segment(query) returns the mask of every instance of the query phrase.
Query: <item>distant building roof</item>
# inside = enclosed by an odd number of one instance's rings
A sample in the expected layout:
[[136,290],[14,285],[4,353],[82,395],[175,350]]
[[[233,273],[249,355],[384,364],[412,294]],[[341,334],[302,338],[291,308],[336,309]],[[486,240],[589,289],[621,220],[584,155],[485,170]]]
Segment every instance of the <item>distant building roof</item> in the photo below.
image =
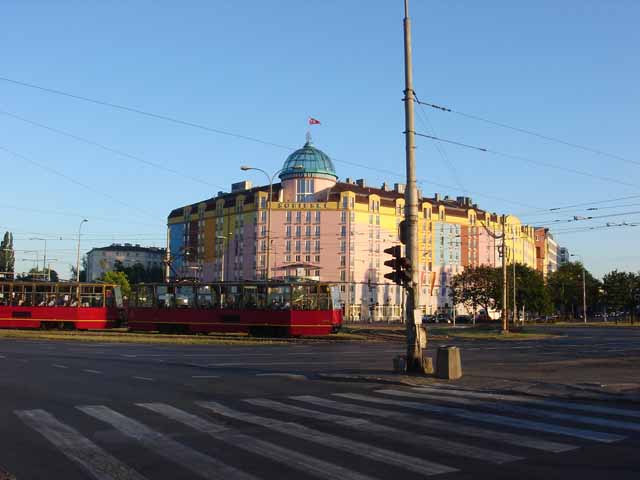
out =
[[96,251],[106,251],[129,252],[141,252],[155,254],[165,254],[165,248],[153,247],[144,247],[138,244],[132,244],[128,243],[120,244],[115,243],[108,246],[102,247],[95,247],[90,250],[89,253]]

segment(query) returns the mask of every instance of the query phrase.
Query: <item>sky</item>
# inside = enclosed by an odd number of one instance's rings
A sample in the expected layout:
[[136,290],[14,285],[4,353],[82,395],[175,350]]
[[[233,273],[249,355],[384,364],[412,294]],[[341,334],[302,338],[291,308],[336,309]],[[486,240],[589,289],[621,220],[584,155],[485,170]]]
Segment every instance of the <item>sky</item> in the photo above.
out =
[[[309,115],[323,122],[312,128],[314,143],[333,158],[339,177],[363,178],[373,186],[403,181],[404,151],[402,0],[217,0],[108,2],[86,1],[5,0],[0,18],[0,232],[13,231],[18,271],[29,270],[43,254],[45,238],[51,266],[66,278],[74,260],[78,229],[82,218],[82,251],[116,242],[165,246],[167,216],[172,209],[206,199],[244,179],[263,184],[261,175],[239,171],[243,163],[276,172],[290,153],[303,144]],[[581,0],[518,2],[503,0],[411,0],[415,90],[420,101],[446,106],[467,116],[426,107],[416,109],[416,131],[499,152],[489,153],[419,137],[417,141],[417,175],[423,195],[468,195],[484,210],[518,215],[528,224],[550,227],[559,243],[580,257],[597,277],[613,269],[639,271],[638,227],[583,228],[640,221],[639,88],[640,3],[634,0]],[[16,84],[22,82],[205,126],[206,130]],[[474,119],[469,115],[563,140],[557,142]],[[614,216],[568,223],[574,216]]]

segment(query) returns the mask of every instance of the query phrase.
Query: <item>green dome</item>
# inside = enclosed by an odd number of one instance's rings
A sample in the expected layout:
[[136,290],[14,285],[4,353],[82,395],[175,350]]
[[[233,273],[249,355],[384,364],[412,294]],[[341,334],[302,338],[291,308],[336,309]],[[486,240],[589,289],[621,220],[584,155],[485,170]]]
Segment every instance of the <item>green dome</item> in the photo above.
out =
[[291,178],[312,176],[315,177],[321,177],[333,179],[337,178],[333,164],[329,156],[322,151],[314,147],[309,138],[305,145],[288,156],[283,166],[282,172],[279,174],[279,178],[283,180]]

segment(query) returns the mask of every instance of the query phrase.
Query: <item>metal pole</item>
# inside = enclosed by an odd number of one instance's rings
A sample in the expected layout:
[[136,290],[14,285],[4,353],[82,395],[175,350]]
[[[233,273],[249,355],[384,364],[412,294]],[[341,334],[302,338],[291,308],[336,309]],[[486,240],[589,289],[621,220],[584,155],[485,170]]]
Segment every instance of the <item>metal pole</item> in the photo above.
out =
[[404,101],[405,105],[405,133],[406,167],[405,219],[407,230],[406,256],[410,267],[411,278],[407,290],[406,329],[407,353],[407,370],[417,372],[422,371],[422,353],[418,333],[418,329],[421,323],[421,315],[417,314],[421,304],[420,300],[418,234],[418,200],[415,167],[414,95],[412,75],[411,24],[410,25],[408,0],[404,0],[404,43],[405,77]]
[[587,313],[586,292],[586,277],[584,263],[583,261],[582,277],[583,275],[583,308],[584,322],[586,325],[587,321]]
[[516,238],[514,232],[513,241],[512,253],[513,273],[513,325],[515,326],[517,323],[517,316],[516,293],[516,263],[515,254]]
[[[88,221],[87,219],[83,219],[80,223],[78,231],[77,252],[76,273],[76,282],[79,283],[80,281],[80,249],[81,231],[82,225]],[[78,298],[78,304],[79,302],[79,296]]]
[[506,219],[505,215],[502,215],[502,262],[503,289],[502,296],[503,301],[502,318],[502,333],[508,333],[508,296],[507,273],[507,262],[506,258],[507,254],[506,235]]

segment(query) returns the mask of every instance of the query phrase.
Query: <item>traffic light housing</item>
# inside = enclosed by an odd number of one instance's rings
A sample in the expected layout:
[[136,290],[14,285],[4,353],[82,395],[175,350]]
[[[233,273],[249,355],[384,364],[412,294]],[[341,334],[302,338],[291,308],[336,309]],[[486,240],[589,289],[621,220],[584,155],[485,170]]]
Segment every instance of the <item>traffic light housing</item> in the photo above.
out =
[[393,258],[384,262],[384,265],[392,268],[392,272],[385,274],[384,277],[399,285],[405,285],[410,281],[411,277],[409,270],[410,270],[410,266],[406,258],[402,257],[402,248],[399,244],[388,248],[384,250],[384,253],[392,256]]

